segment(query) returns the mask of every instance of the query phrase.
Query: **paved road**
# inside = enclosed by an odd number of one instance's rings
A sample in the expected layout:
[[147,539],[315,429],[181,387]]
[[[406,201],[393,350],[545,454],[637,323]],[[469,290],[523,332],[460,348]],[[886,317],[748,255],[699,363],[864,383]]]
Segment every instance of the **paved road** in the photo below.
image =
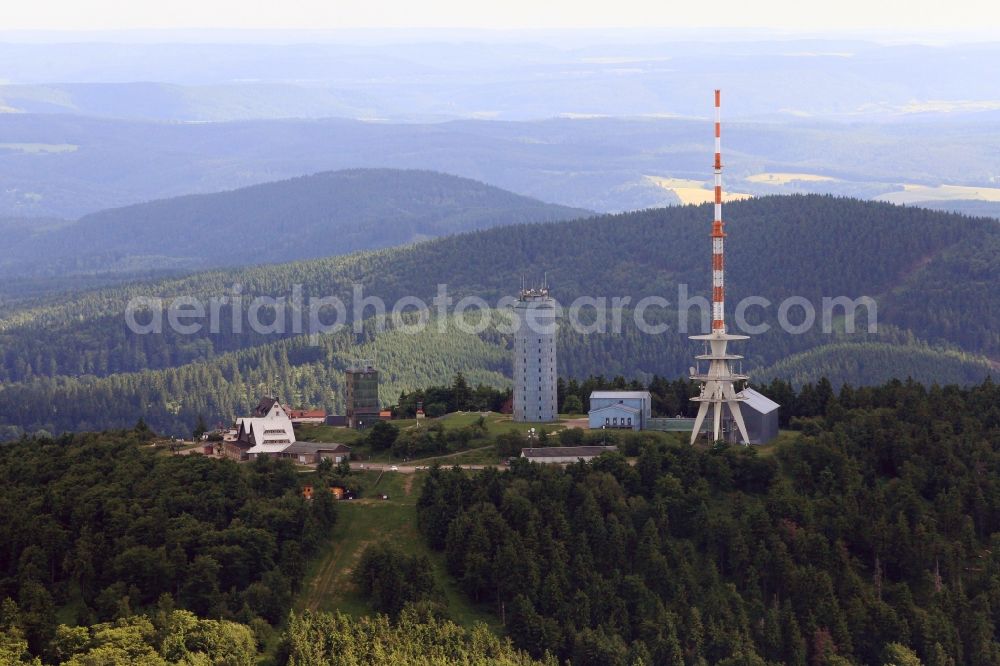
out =
[[[411,473],[418,471],[429,469],[431,465],[420,464],[416,463],[410,464],[376,463],[350,462],[351,469],[355,471],[396,471],[402,473]],[[502,467],[499,463],[495,464],[463,464],[457,465],[460,469],[479,470],[494,467]],[[442,465],[442,467],[453,467],[454,465]]]

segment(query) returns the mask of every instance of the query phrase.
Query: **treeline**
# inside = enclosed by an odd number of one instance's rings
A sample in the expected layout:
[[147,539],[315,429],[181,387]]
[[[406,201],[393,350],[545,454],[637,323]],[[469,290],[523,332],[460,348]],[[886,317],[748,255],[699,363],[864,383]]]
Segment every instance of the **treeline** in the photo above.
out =
[[460,411],[487,411],[502,412],[512,398],[512,389],[500,389],[483,384],[471,388],[463,373],[459,372],[455,374],[451,384],[431,386],[408,393],[404,391],[400,393],[399,398],[393,409],[393,417],[398,418],[414,418],[418,408],[422,408],[427,417],[436,418],[445,414]]
[[[226,620],[200,619],[189,611],[171,609],[171,604],[165,599],[151,615],[132,615],[108,622],[87,626],[59,625],[48,649],[49,657],[45,663],[67,666],[121,665],[166,666],[173,664],[225,664],[231,666],[254,666],[258,657],[258,638],[249,626]],[[8,603],[0,620],[0,662],[6,666],[18,665],[41,666],[41,659],[31,656],[19,625],[18,613]]]
[[[287,666],[395,666],[402,663],[411,666],[558,666],[554,658],[537,661],[512,646],[509,640],[498,638],[482,623],[468,630],[426,611],[408,607],[393,622],[385,615],[355,618],[339,613],[291,613],[273,662]],[[172,610],[166,604],[149,615],[136,615],[90,626],[59,625],[53,643],[53,657],[45,663],[61,666],[184,666],[207,664],[243,666],[272,662],[260,654],[261,647],[252,627],[227,620],[199,619],[188,611]],[[13,616],[0,616],[0,662],[6,666],[41,666],[41,660],[31,655]]]
[[385,616],[353,618],[341,613],[306,613],[292,615],[285,633],[279,658],[290,666],[328,666],[354,664],[362,666],[394,666],[402,664],[409,666],[556,666],[557,662],[552,658],[536,661],[523,652],[513,648],[509,641],[497,638],[486,625],[478,624],[467,630],[447,620],[437,619],[432,615],[411,609],[403,612],[397,622],[392,622]]
[[800,417],[803,435],[767,458],[748,448],[719,445],[709,450],[649,441],[633,466],[617,453],[562,469],[515,460],[508,472],[432,469],[418,503],[419,526],[429,545],[444,554],[449,571],[469,597],[491,608],[516,645],[538,656],[548,649],[577,666],[633,664],[849,664],[922,663],[932,666],[1000,664],[1000,647],[995,620],[1000,611],[1000,547],[1000,387],[989,381],[973,388],[925,387],[909,381],[833,393],[827,386],[811,388],[811,417]]
[[303,576],[307,559],[327,536],[336,518],[336,507],[328,493],[319,493],[311,503],[302,499],[298,475],[290,462],[264,459],[245,465],[191,456],[162,455],[149,446],[148,431],[137,430],[22,441],[0,447],[0,516],[0,600],[7,599],[33,653],[51,660],[60,609],[67,609],[81,625],[113,620],[166,605],[190,610],[200,616],[276,624],[283,620]]
[[[303,337],[277,342],[170,369],[96,377],[37,378],[26,382],[0,385],[0,439],[13,439],[25,432],[57,433],[67,430],[96,430],[128,427],[141,415],[156,431],[174,435],[188,435],[200,416],[210,425],[248,413],[263,391],[276,391],[283,401],[298,407],[324,407],[331,413],[343,413],[343,370],[358,358],[376,358],[380,372],[380,398],[385,407],[401,401],[401,414],[411,416],[426,387],[442,387],[423,394],[424,409],[434,416],[444,410],[489,408],[497,412],[503,404],[496,390],[507,390],[511,370],[510,339],[497,328],[508,315],[493,310],[488,328],[478,335],[461,332],[453,318],[440,323],[434,318],[419,336],[394,329],[390,321],[380,333],[381,320],[368,321],[361,333],[343,332],[311,339]],[[962,356],[915,346],[911,338],[887,328],[877,338],[894,344],[875,345],[873,354],[858,344],[837,352],[837,346],[817,349],[816,366],[800,361],[760,372],[765,377],[785,377],[786,369],[796,383],[818,380],[815,368],[830,369],[831,375],[854,384],[868,376],[911,376],[929,382],[973,383],[989,372],[986,366]],[[633,326],[620,335],[585,335],[563,328],[559,335],[559,376],[579,379],[592,375],[636,377],[650,385],[658,374],[660,378],[684,376],[698,348],[681,336],[640,334]],[[457,401],[447,392],[456,373],[461,373],[472,388],[472,396]],[[765,361],[763,341],[753,340],[739,351],[748,354],[747,369]],[[826,336],[810,342],[807,336],[790,336],[773,350],[795,352]],[[673,416],[685,407],[680,393],[678,399],[655,407],[661,415]],[[578,396],[585,407],[590,392],[583,388]]]

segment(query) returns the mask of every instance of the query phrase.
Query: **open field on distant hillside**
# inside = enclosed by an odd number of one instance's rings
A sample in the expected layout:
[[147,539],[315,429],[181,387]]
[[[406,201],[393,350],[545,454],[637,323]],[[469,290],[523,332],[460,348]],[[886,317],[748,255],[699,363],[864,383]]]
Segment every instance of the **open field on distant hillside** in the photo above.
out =
[[995,202],[1000,202],[1000,188],[994,187],[947,185],[932,186],[909,184],[903,184],[903,191],[890,192],[876,197],[877,200],[898,204],[914,204],[927,201],[956,200],[973,200]]
[[[651,182],[664,189],[671,191],[678,196],[684,205],[692,204],[697,205],[714,201],[714,195],[713,191],[707,182],[698,180],[660,177],[647,175],[646,178]],[[751,198],[750,193],[724,192],[724,201],[733,201]]]
[[748,176],[745,180],[753,183],[773,185],[779,186],[788,184],[795,181],[822,182],[826,181],[829,182],[839,180],[832,177],[806,173],[778,172],[767,172]]
[[544,428],[550,433],[558,431],[566,427],[561,420],[557,422],[540,424],[534,423],[522,423],[514,422],[511,414],[501,414],[493,412],[456,412],[442,417],[437,420],[444,424],[446,429],[458,428],[471,425],[477,422],[481,415],[484,415],[487,434],[492,437],[513,430],[524,433],[532,428],[539,429]]
[[[325,551],[311,565],[295,605],[295,610],[338,610],[354,615],[369,614],[369,608],[353,583],[352,573],[366,547],[381,540],[390,540],[408,554],[426,555],[430,559],[434,577],[442,591],[449,615],[459,624],[470,626],[477,621],[496,622],[490,615],[472,605],[446,574],[443,555],[429,550],[418,531],[416,523],[416,503],[425,473],[406,474],[387,472],[376,487],[374,483],[375,473],[370,474],[372,481],[366,497],[359,500],[338,503],[338,520]],[[375,493],[386,492],[390,497],[389,501],[374,499]]]
[[74,152],[80,147],[73,144],[57,144],[35,143],[0,143],[0,150],[12,150],[24,153],[32,154],[61,153]]

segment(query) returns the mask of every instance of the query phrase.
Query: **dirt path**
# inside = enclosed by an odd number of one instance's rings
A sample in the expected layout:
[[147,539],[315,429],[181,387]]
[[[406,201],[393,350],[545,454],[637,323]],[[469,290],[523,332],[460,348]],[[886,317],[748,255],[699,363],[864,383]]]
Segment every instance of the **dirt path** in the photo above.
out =
[[341,579],[340,584],[346,584],[351,572],[348,563],[358,560],[356,553],[360,553],[370,542],[363,541],[357,542],[351,553],[344,542],[335,539],[331,546],[333,553],[324,560],[321,570],[310,581],[306,607],[313,612],[318,611],[320,602],[323,596],[327,591],[337,589],[336,580]]

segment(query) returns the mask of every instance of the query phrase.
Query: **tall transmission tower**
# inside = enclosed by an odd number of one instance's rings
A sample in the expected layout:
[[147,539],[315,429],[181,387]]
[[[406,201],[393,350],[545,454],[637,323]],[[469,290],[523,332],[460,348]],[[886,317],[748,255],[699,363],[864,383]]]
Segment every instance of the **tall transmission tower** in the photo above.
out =
[[711,334],[690,336],[691,340],[706,341],[708,348],[705,354],[696,356],[697,362],[708,361],[709,365],[707,373],[701,373],[696,366],[690,378],[701,383],[700,394],[691,400],[700,403],[692,432],[691,443],[696,441],[709,410],[713,413],[713,442],[723,438],[722,425],[724,406],[728,409],[745,444],[750,442],[740,407],[742,398],[738,397],[734,386],[736,382],[746,380],[748,376],[734,373],[730,361],[742,360],[742,356],[727,353],[728,342],[738,340],[748,340],[749,336],[728,334],[725,323],[724,292],[724,241],[726,237],[722,215],[721,105],[721,92],[715,90],[715,103],[714,219],[712,227],[712,315]]

